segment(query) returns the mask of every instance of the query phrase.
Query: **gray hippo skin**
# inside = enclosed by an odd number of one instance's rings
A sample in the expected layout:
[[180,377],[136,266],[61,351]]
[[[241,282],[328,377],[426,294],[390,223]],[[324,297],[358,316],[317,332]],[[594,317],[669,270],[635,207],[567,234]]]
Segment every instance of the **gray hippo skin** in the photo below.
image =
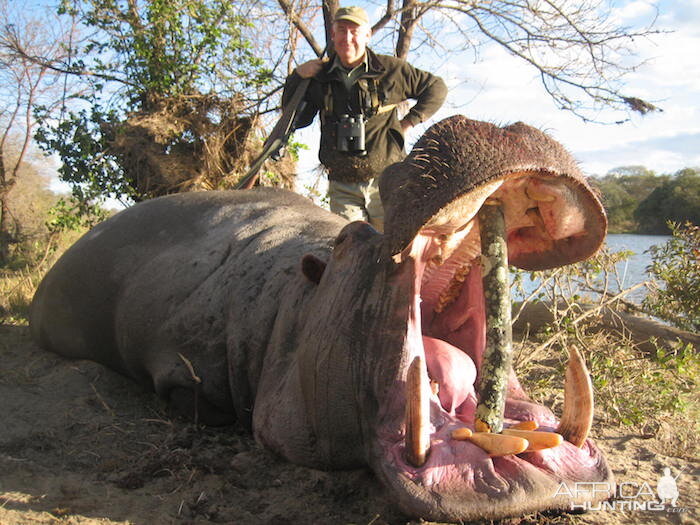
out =
[[[474,426],[475,383],[485,340],[477,211],[488,197],[504,203],[511,264],[528,269],[550,268],[584,259],[596,251],[605,236],[606,219],[600,203],[563,147],[539,131],[520,123],[502,128],[456,116],[430,127],[404,162],[388,167],[379,185],[387,212],[384,235],[362,222],[348,223],[295,194],[276,189],[178,194],[135,205],[94,228],[65,253],[40,284],[31,308],[32,337],[44,348],[68,357],[96,360],[150,387],[173,404],[215,425],[237,421],[249,426],[260,443],[294,463],[328,470],[370,466],[400,508],[409,515],[434,520],[495,519],[605,499],[613,484],[611,472],[596,445],[586,438],[577,446],[568,441],[547,450],[493,457],[471,442],[450,439],[453,428]],[[427,362],[427,374],[439,384],[439,393],[430,393],[430,449],[426,462],[418,468],[405,459],[406,370],[417,355]],[[538,421],[540,429],[557,430],[558,420],[549,409],[530,401],[511,372],[505,412],[506,427],[521,421]]]

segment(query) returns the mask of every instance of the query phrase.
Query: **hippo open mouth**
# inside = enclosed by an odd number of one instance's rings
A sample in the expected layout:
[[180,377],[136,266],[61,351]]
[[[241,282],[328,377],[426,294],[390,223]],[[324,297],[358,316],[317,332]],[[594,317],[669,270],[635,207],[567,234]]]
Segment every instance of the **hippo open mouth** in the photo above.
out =
[[[436,210],[416,210],[422,224],[411,240],[405,241],[415,224],[392,223],[390,197],[386,239],[393,243],[394,262],[412,266],[415,291],[410,311],[402,358],[394,385],[379,413],[378,450],[374,463],[375,469],[407,512],[433,519],[493,519],[548,509],[570,509],[572,504],[606,499],[613,489],[612,475],[599,450],[586,438],[592,424],[593,398],[590,379],[581,356],[572,347],[566,375],[564,413],[559,421],[549,408],[529,400],[508,362],[495,364],[484,358],[487,342],[487,302],[498,300],[493,289],[483,290],[482,277],[491,270],[481,251],[483,222],[478,213],[484,204],[499,204],[504,217],[509,263],[525,268],[536,269],[557,266],[587,257],[596,250],[605,227],[597,199],[573,177],[562,177],[555,169],[528,170],[506,169],[489,181],[467,191]],[[502,429],[480,433],[477,408],[482,398],[501,388],[503,397]],[[402,183],[398,192],[414,192],[416,188]],[[420,143],[411,156],[421,158]],[[449,143],[444,136],[435,147]],[[437,157],[446,158],[444,150]]]

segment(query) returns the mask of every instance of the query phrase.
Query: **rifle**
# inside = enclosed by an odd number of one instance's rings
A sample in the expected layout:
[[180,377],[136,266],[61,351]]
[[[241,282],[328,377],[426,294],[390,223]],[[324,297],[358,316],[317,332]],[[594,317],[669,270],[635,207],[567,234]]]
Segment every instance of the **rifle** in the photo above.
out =
[[[238,183],[234,189],[250,189],[254,184],[256,180],[260,169],[267,158],[273,157],[278,154],[282,147],[286,145],[291,134],[296,128],[296,123],[297,117],[303,110],[305,104],[303,99],[311,79],[312,78],[304,78],[299,84],[288,103],[284,108],[282,115],[263,144],[263,149],[261,153],[251,166],[246,174]],[[321,54],[320,59],[326,54],[327,48]]]
[[250,189],[254,184],[256,180],[260,169],[265,161],[270,157],[279,153],[281,149],[287,142],[295,127],[296,116],[303,110],[303,99],[311,79],[307,78],[302,80],[284,110],[282,115],[263,144],[263,148],[261,153],[253,163],[244,177],[236,184],[235,189]]

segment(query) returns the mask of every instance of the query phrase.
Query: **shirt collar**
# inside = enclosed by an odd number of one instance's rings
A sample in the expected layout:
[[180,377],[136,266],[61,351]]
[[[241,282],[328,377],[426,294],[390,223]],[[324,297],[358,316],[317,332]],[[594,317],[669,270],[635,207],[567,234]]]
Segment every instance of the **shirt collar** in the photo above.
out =
[[330,73],[337,69],[349,75],[351,73],[355,71],[360,68],[363,73],[368,71],[369,67],[368,62],[368,54],[366,50],[362,62],[354,68],[349,69],[344,66],[336,53],[333,63],[328,71]]

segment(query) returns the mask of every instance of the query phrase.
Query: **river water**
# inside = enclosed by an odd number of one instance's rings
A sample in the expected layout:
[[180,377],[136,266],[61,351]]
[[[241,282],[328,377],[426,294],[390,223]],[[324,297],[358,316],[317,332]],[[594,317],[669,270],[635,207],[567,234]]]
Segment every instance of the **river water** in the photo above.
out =
[[[623,287],[628,287],[638,283],[649,279],[646,269],[651,263],[651,257],[649,253],[644,253],[650,248],[655,245],[660,246],[669,240],[671,236],[646,235],[624,234],[609,234],[606,239],[606,243],[609,249],[614,252],[624,250],[628,250],[635,253],[624,263],[618,263],[618,271],[623,278]],[[642,288],[632,297],[644,296],[644,289]]]
[[[626,234],[609,234],[605,240],[609,251],[614,252],[628,250],[634,253],[628,259],[616,265],[622,289],[626,289],[636,284],[649,280],[650,278],[646,270],[651,262],[651,256],[647,251],[651,246],[664,244],[671,236],[661,236]],[[646,287],[641,287],[625,296],[625,300],[641,303],[647,292]],[[524,289],[528,293],[534,290],[539,283],[535,281],[525,280]],[[611,292],[619,291],[615,285]]]

